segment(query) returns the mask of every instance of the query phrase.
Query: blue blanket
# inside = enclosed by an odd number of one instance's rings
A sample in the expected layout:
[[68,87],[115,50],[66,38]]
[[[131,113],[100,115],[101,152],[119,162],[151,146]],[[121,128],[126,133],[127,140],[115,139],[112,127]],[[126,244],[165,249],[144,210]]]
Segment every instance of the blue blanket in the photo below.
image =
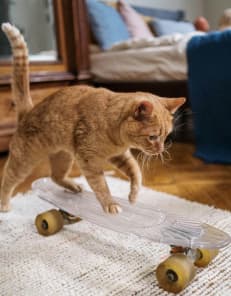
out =
[[223,32],[215,32],[200,36],[193,37],[188,44],[187,49],[188,69],[189,81],[188,79],[189,89],[189,96],[194,117],[196,145],[196,155],[207,162],[214,163],[231,163],[231,29]]

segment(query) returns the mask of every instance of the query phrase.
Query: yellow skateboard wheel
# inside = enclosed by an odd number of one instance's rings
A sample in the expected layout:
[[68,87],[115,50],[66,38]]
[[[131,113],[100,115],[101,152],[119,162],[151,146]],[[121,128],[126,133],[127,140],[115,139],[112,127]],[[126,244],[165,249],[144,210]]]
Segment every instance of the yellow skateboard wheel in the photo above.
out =
[[190,282],[194,277],[196,272],[196,269],[193,264],[192,260],[185,255],[183,254],[179,254],[179,253],[171,256],[160,264],[157,268],[156,272],[156,276],[160,287],[164,289],[164,290],[168,292],[177,293],[183,290]]
[[200,267],[206,267],[217,255],[219,251],[218,249],[197,249],[198,254],[199,252],[199,257],[194,263],[195,266]]
[[38,231],[40,235],[48,236],[56,233],[61,230],[64,224],[64,221],[62,215],[58,210],[53,209],[48,211],[47,211],[38,215],[35,220],[35,224]]

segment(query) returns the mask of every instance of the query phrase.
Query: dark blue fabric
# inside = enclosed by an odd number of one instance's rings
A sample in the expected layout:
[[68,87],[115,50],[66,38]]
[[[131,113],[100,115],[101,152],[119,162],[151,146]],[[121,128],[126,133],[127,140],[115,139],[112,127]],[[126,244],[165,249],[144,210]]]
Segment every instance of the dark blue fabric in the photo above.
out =
[[138,12],[144,15],[154,17],[162,19],[167,19],[171,20],[180,21],[184,20],[185,14],[183,10],[173,10],[159,9],[148,7],[136,6],[132,5],[133,8]]
[[214,163],[231,163],[231,29],[223,32],[214,32],[206,35],[193,37],[188,44],[187,48],[189,95],[194,116],[196,144],[196,155],[207,162]]

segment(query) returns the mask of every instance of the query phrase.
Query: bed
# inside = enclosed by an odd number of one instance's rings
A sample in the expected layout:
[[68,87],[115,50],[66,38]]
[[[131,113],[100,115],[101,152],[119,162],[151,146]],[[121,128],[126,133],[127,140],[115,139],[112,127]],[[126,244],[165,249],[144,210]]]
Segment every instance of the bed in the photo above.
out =
[[119,82],[152,82],[154,81],[159,82],[176,80],[177,81],[187,80],[187,74],[188,70],[186,56],[186,48],[189,40],[196,35],[202,35],[202,32],[194,32],[183,35],[184,34],[176,34],[153,38],[154,39],[145,39],[131,40],[119,43],[113,46],[108,51],[102,51],[96,46],[90,46],[90,54],[91,68],[90,70],[94,80],[100,82],[106,82],[110,81]]
[[[81,8],[76,15],[75,22],[75,29],[77,32],[79,46],[77,54],[78,68],[78,77],[86,78],[86,82],[98,87],[105,87],[115,91],[147,91],[165,97],[188,97],[187,74],[187,70],[185,50],[186,43],[193,36],[189,35],[183,39],[178,33],[170,38],[163,38],[152,40],[138,40],[123,42],[114,46],[109,50],[105,51],[100,50],[93,41],[86,4],[85,0],[76,0]],[[183,126],[178,132],[175,138],[185,141],[193,141],[193,135],[191,113],[189,105],[186,104],[181,115],[181,123],[178,123]],[[146,60],[146,73],[143,72],[144,65],[143,60]],[[178,16],[182,17],[185,15],[180,11]],[[129,64],[130,68],[125,69],[125,64]],[[163,51],[165,55],[163,58]]]

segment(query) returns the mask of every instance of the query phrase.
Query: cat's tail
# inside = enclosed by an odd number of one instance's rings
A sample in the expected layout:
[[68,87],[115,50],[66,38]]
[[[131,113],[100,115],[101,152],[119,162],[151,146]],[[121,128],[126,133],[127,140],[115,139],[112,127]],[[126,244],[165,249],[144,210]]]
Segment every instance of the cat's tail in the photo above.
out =
[[12,89],[13,99],[15,103],[18,117],[19,121],[28,111],[32,109],[33,105],[30,93],[29,67],[28,49],[24,38],[17,28],[13,26],[9,23],[3,23],[1,27],[3,31],[6,35],[10,43],[12,50],[13,60]]

